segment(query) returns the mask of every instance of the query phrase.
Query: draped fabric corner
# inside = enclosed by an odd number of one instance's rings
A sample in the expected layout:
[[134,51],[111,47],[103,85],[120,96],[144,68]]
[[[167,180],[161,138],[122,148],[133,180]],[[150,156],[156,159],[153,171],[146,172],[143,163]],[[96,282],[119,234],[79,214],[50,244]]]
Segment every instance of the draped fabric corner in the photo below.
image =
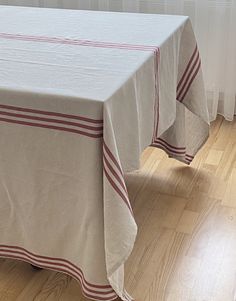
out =
[[236,39],[235,31],[236,25],[236,0],[145,0],[48,0],[0,0],[0,4],[5,5],[14,5],[48,7],[101,10],[119,11],[166,14],[181,14],[190,16],[197,38],[202,59],[204,76],[208,100],[208,104],[211,121],[216,118],[217,113],[221,114],[228,120],[232,120],[236,112]]
[[[78,10],[43,9],[20,7],[0,6],[0,83],[0,163],[1,167],[0,184],[1,213],[0,218],[0,257],[22,260],[43,268],[50,269],[70,275],[80,283],[84,296],[92,300],[113,301],[119,296],[123,301],[133,300],[124,289],[124,265],[132,251],[137,233],[137,227],[124,177],[127,172],[137,170],[139,166],[141,153],[149,146],[161,148],[171,157],[189,165],[209,135],[209,119],[198,48],[189,18],[182,16],[153,15],[99,12]],[[54,27],[48,26],[49,20]]]

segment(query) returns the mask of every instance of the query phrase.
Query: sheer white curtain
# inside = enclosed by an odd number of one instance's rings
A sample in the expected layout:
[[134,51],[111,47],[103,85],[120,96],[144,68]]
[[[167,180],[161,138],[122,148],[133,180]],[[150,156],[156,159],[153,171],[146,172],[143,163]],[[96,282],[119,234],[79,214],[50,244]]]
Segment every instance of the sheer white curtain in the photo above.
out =
[[117,11],[155,13],[182,14],[190,16],[194,27],[201,52],[210,114],[213,121],[218,113],[221,114],[228,120],[232,120],[236,111],[236,0],[0,0],[0,4],[31,6],[68,8],[79,9],[108,10]]

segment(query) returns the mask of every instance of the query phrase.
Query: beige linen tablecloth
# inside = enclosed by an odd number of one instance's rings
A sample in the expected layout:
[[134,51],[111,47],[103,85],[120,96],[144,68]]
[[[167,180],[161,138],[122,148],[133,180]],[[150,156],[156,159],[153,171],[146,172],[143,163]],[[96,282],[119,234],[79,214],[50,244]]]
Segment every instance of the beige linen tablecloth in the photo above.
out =
[[23,260],[42,267],[67,273],[79,281],[85,296],[95,300],[114,300],[118,295],[124,300],[131,300],[124,288],[124,264],[131,252],[135,241],[137,229],[126,187],[123,174],[139,168],[140,155],[147,146],[151,145],[164,149],[170,156],[189,164],[208,136],[208,115],[198,49],[189,19],[182,16],[171,16],[43,9],[0,6],[0,256]]

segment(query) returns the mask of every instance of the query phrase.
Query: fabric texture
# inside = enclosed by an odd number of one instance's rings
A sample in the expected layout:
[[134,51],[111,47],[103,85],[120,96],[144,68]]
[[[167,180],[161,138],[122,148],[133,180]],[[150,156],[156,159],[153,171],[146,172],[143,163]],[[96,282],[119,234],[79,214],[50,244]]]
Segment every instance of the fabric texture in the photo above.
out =
[[214,120],[218,113],[222,115],[228,120],[232,120],[236,114],[236,37],[235,33],[236,23],[236,0],[213,0],[209,1],[205,0],[112,0],[18,0],[0,0],[0,4],[47,7],[65,8],[74,9],[87,9],[105,11],[114,11],[133,12],[165,14],[177,14],[189,16],[192,22],[197,39],[202,58],[202,64],[205,81],[210,119]]
[[79,281],[85,296],[94,300],[114,300],[118,295],[125,301],[132,299],[124,289],[124,264],[132,251],[137,232],[137,228],[124,179],[124,173],[138,169],[140,156],[143,150],[150,145],[164,149],[171,156],[189,165],[209,135],[209,119],[202,77],[200,57],[190,21],[187,17],[154,15],[9,7],[3,5],[0,9],[0,165],[0,204],[1,220],[0,256],[23,260],[39,266],[67,273]]

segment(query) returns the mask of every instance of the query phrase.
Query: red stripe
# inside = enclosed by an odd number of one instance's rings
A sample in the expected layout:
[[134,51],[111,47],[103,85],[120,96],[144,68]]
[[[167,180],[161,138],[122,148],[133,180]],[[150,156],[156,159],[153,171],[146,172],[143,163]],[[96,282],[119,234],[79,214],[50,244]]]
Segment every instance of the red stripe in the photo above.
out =
[[[10,249],[23,251],[23,252],[35,257],[40,258],[44,260],[47,260],[52,261],[51,265],[52,264],[57,265],[57,263],[53,263],[54,260],[55,261],[60,261],[65,263],[79,271],[76,273],[80,273],[83,278],[85,283],[89,286],[94,288],[103,289],[108,289],[112,287],[109,285],[95,285],[88,282],[84,277],[84,275],[81,269],[69,261],[64,259],[59,258],[55,258],[39,255],[37,255],[21,247],[14,246],[0,245],[0,248],[5,248]],[[72,270],[74,270],[70,267],[67,267]]]
[[[133,215],[133,213],[132,208],[129,201],[127,189],[124,183],[124,180],[123,181],[120,179],[124,179],[124,177],[123,172],[118,162],[104,141],[103,143],[104,149],[104,160],[111,173],[115,176],[116,180],[120,183],[125,192],[125,194],[124,194],[113,180],[109,174],[104,163],[103,167],[104,165],[104,171],[107,178],[110,183],[115,190],[120,196],[124,201],[128,207],[132,215]],[[105,152],[106,152],[119,171],[121,176],[122,177],[119,176],[110,164],[107,159]]]
[[189,80],[190,79],[193,72],[199,61],[200,57],[199,58],[199,53],[198,53],[196,58],[191,69],[190,69],[187,77],[182,88],[178,93],[177,98],[180,102],[182,98],[183,100],[183,96],[181,99],[181,96],[184,90],[185,92],[186,90],[186,85],[188,84]]
[[79,130],[62,127],[57,126],[34,123],[17,120],[10,119],[4,118],[0,118],[0,122],[1,121],[9,123],[24,125],[29,126],[43,128],[51,129],[68,132],[79,134],[85,136],[92,138],[102,138],[103,136],[103,134],[90,134],[92,133],[84,132]]
[[127,193],[128,194],[126,187],[123,181],[121,180],[124,178],[121,179],[114,169],[108,161],[105,155],[105,152],[103,156],[104,158],[104,160],[107,166],[116,179],[120,184],[124,190],[126,194]]
[[193,160],[190,160],[186,158],[185,157],[185,163],[186,161],[189,165]]
[[183,154],[177,154],[171,151],[170,151],[164,146],[157,144],[153,144],[150,146],[153,146],[159,148],[163,150],[170,156],[170,155],[173,156],[182,157],[185,155]]
[[126,204],[130,211],[133,216],[133,212],[130,204],[128,199],[119,188],[112,179],[108,173],[104,164],[104,171],[107,178],[111,185],[114,189],[120,196]]
[[185,158],[185,162],[186,161],[190,163],[194,160]]
[[186,86],[186,90],[180,101],[182,102],[186,96],[192,84],[200,69],[201,65],[201,61],[199,61],[197,68],[194,74],[193,74],[191,79],[187,87]]
[[81,116],[72,115],[60,113],[53,112],[49,111],[45,111],[33,109],[20,107],[7,105],[3,104],[0,104],[0,108],[6,109],[23,112],[32,113],[43,115],[53,116],[58,117],[62,117],[70,119],[74,119],[83,121],[87,122],[96,123],[103,123],[103,120],[101,120],[93,119]]
[[186,147],[177,147],[172,145],[168,143],[164,140],[161,138],[157,138],[157,140],[155,142],[161,141],[162,142],[171,148],[178,150],[186,150]]
[[[171,150],[168,150],[167,147],[160,144],[152,144],[151,146],[160,148],[161,149],[165,151],[170,157],[175,157],[173,156],[179,157],[183,157],[185,155],[184,159],[185,161],[185,163],[190,164],[194,158],[195,157],[190,156],[186,154],[181,154],[175,152]],[[189,156],[190,158],[187,157]]]
[[103,142],[103,145],[106,152],[109,156],[112,161],[118,169],[122,177],[124,177],[123,172],[120,166],[120,165],[110,150],[106,144],[104,140]]
[[187,74],[189,69],[191,65],[193,60],[194,60],[195,55],[198,50],[197,45],[196,46],[192,55],[188,64],[182,77],[180,81],[179,82],[178,86],[177,87],[177,91],[178,91],[181,85],[185,78],[186,74]]
[[44,42],[44,41],[48,42],[59,43],[72,43],[76,45],[86,46],[92,44],[98,45],[102,45],[115,46],[120,46],[125,47],[147,49],[151,50],[156,48],[156,46],[142,45],[134,44],[116,43],[99,41],[85,40],[76,39],[62,38],[55,37],[41,36],[33,36],[16,34],[2,33],[0,33],[0,37],[8,39],[15,39],[30,40]]
[[81,46],[88,46],[104,48],[114,48],[131,50],[150,51],[154,51],[158,48],[157,46],[143,45],[128,44],[122,43],[102,42],[96,41],[82,40],[76,39],[60,38],[52,37],[34,36],[22,35],[18,34],[0,33],[0,37],[2,38],[9,39],[14,39],[26,41],[42,42],[55,43],[74,45]]
[[184,151],[178,151],[167,146],[163,143],[161,142],[154,142],[153,145],[158,147],[161,146],[167,150],[178,155],[185,155],[186,152]]
[[90,126],[74,122],[72,122],[61,120],[50,118],[44,118],[35,116],[19,114],[12,113],[8,112],[0,111],[0,115],[10,116],[14,117],[27,119],[34,120],[49,122],[57,123],[62,124],[69,125],[86,129],[93,131],[102,131],[104,127],[100,126],[101,127]]

